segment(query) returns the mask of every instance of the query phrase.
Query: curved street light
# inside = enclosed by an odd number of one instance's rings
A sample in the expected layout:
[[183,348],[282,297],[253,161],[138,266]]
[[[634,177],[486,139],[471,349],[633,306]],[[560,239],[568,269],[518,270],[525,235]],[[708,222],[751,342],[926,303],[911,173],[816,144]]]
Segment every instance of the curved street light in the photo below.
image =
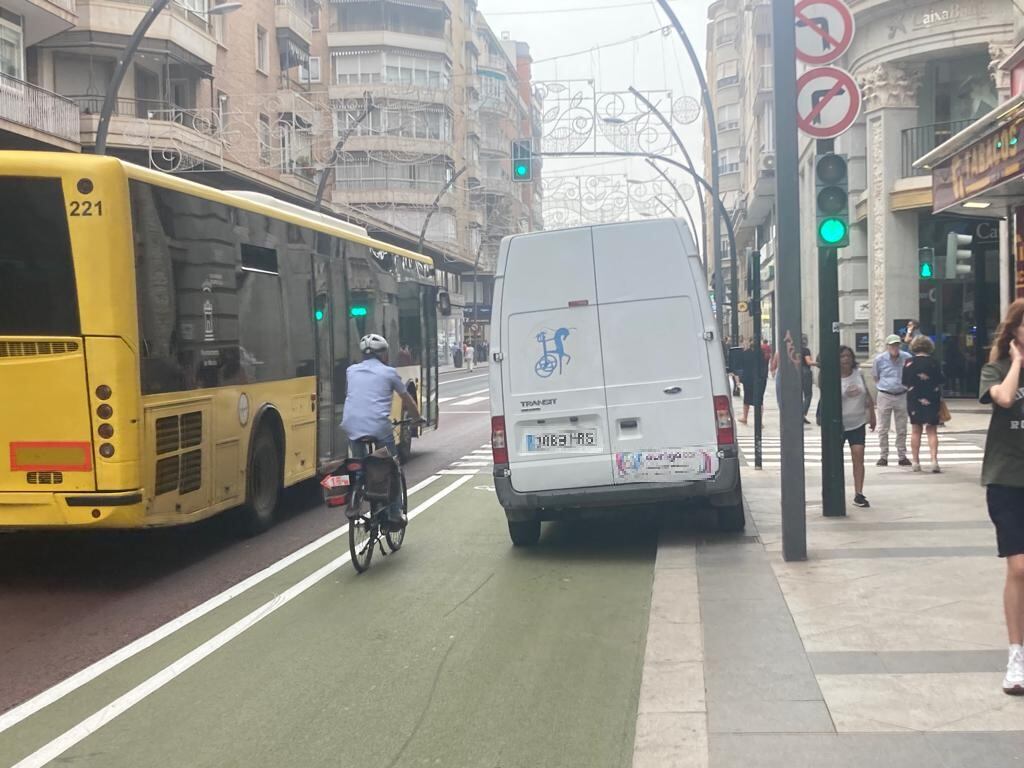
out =
[[[156,0],[146,11],[119,57],[105,96],[97,127],[94,154],[105,155],[109,126],[117,100],[119,90],[128,69],[153,22],[172,0]],[[214,16],[225,15],[243,7],[241,2],[226,2],[209,8],[206,13],[196,15]]]

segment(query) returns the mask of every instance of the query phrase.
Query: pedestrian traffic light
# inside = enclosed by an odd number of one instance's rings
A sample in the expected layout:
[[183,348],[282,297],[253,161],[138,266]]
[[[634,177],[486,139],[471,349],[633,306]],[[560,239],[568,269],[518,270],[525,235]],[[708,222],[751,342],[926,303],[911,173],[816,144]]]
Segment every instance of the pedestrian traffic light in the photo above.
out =
[[919,254],[919,274],[921,279],[935,279],[934,249],[930,247],[921,247],[918,252]]
[[845,157],[832,153],[827,153],[816,158],[815,170],[816,192],[816,220],[817,244],[819,248],[835,248],[849,246],[849,200],[847,162]]
[[946,268],[944,278],[949,279],[955,279],[961,276],[970,274],[972,269],[972,248],[973,236],[954,232],[950,232],[947,236]]
[[323,321],[327,317],[328,297],[326,293],[318,293],[315,298],[314,317],[317,322]]
[[518,139],[512,141],[511,159],[512,163],[512,177],[515,182],[530,182],[533,178],[533,156],[532,139]]

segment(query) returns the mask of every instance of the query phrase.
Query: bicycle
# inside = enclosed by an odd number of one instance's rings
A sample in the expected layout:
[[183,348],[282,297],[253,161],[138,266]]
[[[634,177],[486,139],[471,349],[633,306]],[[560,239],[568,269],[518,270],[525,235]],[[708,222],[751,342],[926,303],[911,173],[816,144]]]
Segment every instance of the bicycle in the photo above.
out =
[[[376,439],[367,437],[357,441],[367,447],[367,457],[359,459],[347,458],[341,468],[329,478],[335,482],[324,482],[326,504],[330,506],[344,505],[349,528],[349,547],[353,566],[358,574],[365,572],[370,566],[374,551],[379,547],[383,557],[397,552],[404,542],[408,510],[408,494],[404,471],[397,456],[379,457],[373,455],[378,448]],[[386,508],[395,501],[399,502],[404,525],[395,530],[386,518]],[[384,494],[377,488],[367,488],[367,468],[373,473],[388,472],[388,483],[372,483],[386,486]],[[414,424],[413,418],[393,421],[394,427]],[[376,461],[380,463],[377,467],[373,466]]]

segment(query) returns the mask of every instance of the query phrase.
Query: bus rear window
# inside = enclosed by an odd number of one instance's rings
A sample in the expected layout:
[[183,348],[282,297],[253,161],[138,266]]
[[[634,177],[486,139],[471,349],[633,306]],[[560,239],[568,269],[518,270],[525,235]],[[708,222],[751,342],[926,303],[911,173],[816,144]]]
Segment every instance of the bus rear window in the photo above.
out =
[[0,176],[0,335],[29,335],[80,336],[77,298],[69,233],[60,179],[11,177]]

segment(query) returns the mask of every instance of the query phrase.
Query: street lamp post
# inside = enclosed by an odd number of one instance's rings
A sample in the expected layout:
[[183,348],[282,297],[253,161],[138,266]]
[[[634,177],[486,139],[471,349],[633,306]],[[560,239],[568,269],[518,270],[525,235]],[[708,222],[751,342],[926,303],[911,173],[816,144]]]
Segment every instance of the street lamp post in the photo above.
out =
[[[118,93],[126,73],[149,29],[159,14],[170,4],[171,0],[155,0],[143,16],[119,57],[105,96],[97,126],[95,147],[94,152],[98,155],[105,155],[110,121],[117,102]],[[206,16],[223,15],[242,8],[241,2],[227,2],[212,7],[206,12]]]
[[321,172],[314,202],[314,210],[319,210],[326,189],[326,185],[332,169],[336,167],[341,151],[348,140],[358,127],[369,115],[376,108],[373,101],[371,92],[367,91],[364,94],[364,109],[339,139],[334,148],[330,157]]
[[694,218],[686,200],[677,186],[663,169],[659,168],[655,162],[649,158],[644,159],[673,190],[677,198],[681,203],[687,215],[692,231],[694,238],[696,237],[696,226]]
[[[719,199],[719,186],[718,139],[713,106],[708,85],[700,61],[690,40],[667,0],[656,0],[666,14],[685,47],[700,85],[711,156],[711,172],[710,195],[717,203]],[[712,215],[712,234],[715,258],[715,291],[717,304],[719,331],[723,333],[721,309],[724,296],[724,276],[722,272],[722,258],[720,220],[713,210]],[[738,323],[738,318],[733,310],[733,322],[734,328]],[[734,331],[732,335],[737,336],[739,331]]]

